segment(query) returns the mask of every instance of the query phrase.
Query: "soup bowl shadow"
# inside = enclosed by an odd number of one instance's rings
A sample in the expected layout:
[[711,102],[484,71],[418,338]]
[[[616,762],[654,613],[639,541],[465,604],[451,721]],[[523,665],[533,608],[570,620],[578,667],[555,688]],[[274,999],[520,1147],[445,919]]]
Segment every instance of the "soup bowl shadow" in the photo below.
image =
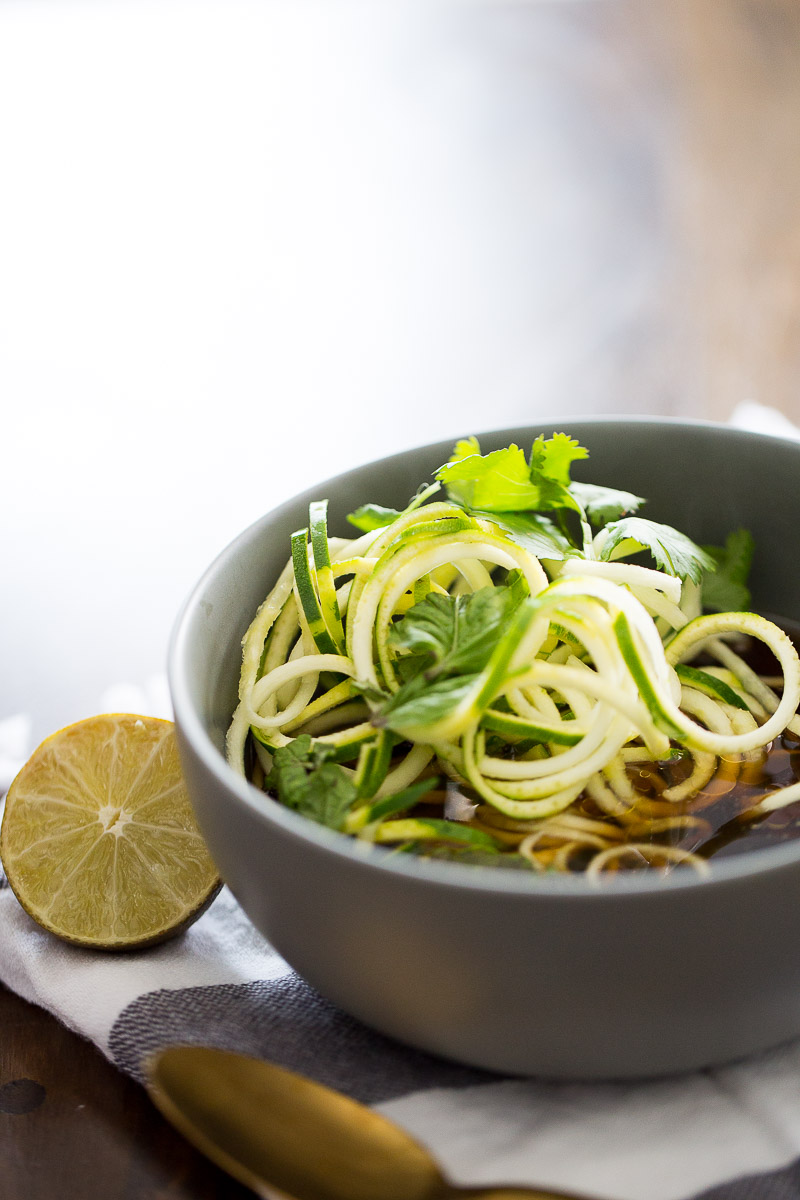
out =
[[[236,703],[243,634],[287,559],[290,534],[306,523],[309,501],[328,496],[331,533],[347,534],[346,513],[367,501],[400,508],[452,451],[451,440],[398,454],[345,473],[287,502],[243,532],[212,564],[191,594],[174,628],[169,657],[169,677],[184,773],[200,826],[222,875],[256,927],[313,987],[347,1012],[387,1035],[449,1059],[505,1073],[576,1079],[644,1077],[727,1062],[800,1035],[800,841],[715,861],[707,879],[684,867],[668,875],[629,872],[593,885],[582,875],[537,876],[532,873],[417,859],[359,843],[288,811],[235,773],[224,760],[224,737]],[[557,426],[589,448],[590,458],[573,471],[577,477],[647,496],[646,516],[678,527],[702,543],[720,544],[738,526],[752,530],[756,546],[752,578],[753,609],[800,621],[800,568],[795,550],[800,521],[800,444],[702,422],[599,418],[558,421]],[[483,452],[554,431],[550,424],[479,434]]]

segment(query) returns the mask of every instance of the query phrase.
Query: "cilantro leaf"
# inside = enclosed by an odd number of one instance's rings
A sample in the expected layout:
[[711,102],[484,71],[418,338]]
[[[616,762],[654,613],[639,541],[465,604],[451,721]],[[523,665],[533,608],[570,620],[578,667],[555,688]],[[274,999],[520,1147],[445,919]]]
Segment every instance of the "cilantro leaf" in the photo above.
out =
[[571,483],[570,489],[591,522],[596,525],[602,525],[638,511],[639,507],[645,503],[644,499],[624,490],[614,489],[593,484],[575,481]]
[[724,546],[704,546],[703,548],[712,558],[714,565],[702,578],[702,600],[705,608],[723,612],[732,611],[745,611],[750,607],[751,598],[747,583],[754,551],[754,540],[749,530],[739,529],[728,535]]
[[506,512],[502,514],[470,509],[470,513],[473,517],[488,519],[508,534],[513,541],[537,557],[559,561],[573,553],[575,548],[570,541],[547,515],[530,512]]
[[272,769],[266,780],[267,789],[275,792],[281,802],[298,813],[332,829],[342,830],[346,816],[357,797],[355,785],[343,769],[331,759],[335,750],[321,742],[314,743],[308,734],[296,738],[287,745],[274,751]]
[[667,525],[632,516],[612,523],[606,526],[608,534],[600,553],[601,560],[609,561],[640,550],[648,550],[652,555],[658,567],[667,573],[682,579],[688,577],[698,584],[705,572],[713,568],[713,559],[684,534]]
[[528,464],[521,448],[513,444],[507,448],[484,455],[474,453],[448,462],[436,474],[436,478],[445,483],[450,498],[465,507],[483,509],[490,511],[513,511],[539,508],[540,492],[531,482]]
[[534,441],[531,454],[530,474],[532,481],[545,480],[556,483],[564,488],[570,488],[570,468],[572,461],[588,458],[588,450],[564,433],[554,433],[552,438],[546,440],[542,434]]
[[474,435],[467,438],[457,441],[450,459],[451,462],[474,455],[480,455],[480,445],[478,440]]
[[418,673],[383,703],[379,712],[373,719],[376,723],[401,733],[410,726],[433,725],[451,713],[473,688],[478,678],[478,673],[435,678],[431,683],[424,673]]
[[516,444],[482,456],[475,438],[458,442],[450,459],[437,473],[436,478],[445,483],[451,500],[470,509],[483,509],[490,512],[551,511],[565,508],[581,512],[580,503],[571,495],[569,472],[572,461],[587,457],[588,451],[575,440],[562,433],[556,433],[549,440],[540,435],[533,444],[529,463],[525,458],[524,453]]
[[365,504],[355,510],[347,516],[348,522],[363,532],[370,532],[376,529],[387,526],[400,516],[401,512],[393,508],[389,508],[374,504]]
[[402,510],[371,503],[362,505],[347,516],[348,521],[363,532],[371,532],[377,529],[386,527],[399,517],[407,514],[426,502],[441,487],[437,481],[432,484],[421,485],[406,507]]

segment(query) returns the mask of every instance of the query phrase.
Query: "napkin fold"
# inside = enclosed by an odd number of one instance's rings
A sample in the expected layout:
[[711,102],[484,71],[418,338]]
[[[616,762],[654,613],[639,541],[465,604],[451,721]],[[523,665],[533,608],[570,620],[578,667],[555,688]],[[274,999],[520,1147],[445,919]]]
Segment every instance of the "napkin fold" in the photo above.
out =
[[[60,943],[25,914],[0,873],[0,981],[93,1042],[123,1071],[141,1080],[144,1060],[151,1051],[176,1042],[208,1044],[270,1059],[303,1073],[375,1107],[429,1145],[453,1182],[475,1186],[500,1182],[575,1191],[614,1200],[800,1200],[800,1041],[723,1068],[643,1082],[563,1083],[503,1077],[439,1059],[382,1036],[341,1012],[307,985],[252,926],[230,892],[224,888],[209,910],[185,934],[159,947],[126,955],[104,955]],[[29,752],[30,721],[22,715],[0,722],[0,796]],[[779,413],[749,403],[734,412],[734,425],[800,437]]]

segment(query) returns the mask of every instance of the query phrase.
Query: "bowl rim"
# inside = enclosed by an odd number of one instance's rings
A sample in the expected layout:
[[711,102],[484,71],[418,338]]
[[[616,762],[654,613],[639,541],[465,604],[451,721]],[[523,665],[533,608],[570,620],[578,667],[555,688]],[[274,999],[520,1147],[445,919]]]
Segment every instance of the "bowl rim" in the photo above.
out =
[[[302,500],[319,495],[346,476],[408,455],[429,453],[441,445],[452,445],[463,433],[451,438],[416,445],[352,466],[297,493],[244,528],[213,559],[184,600],[171,630],[167,658],[167,674],[176,723],[195,755],[218,785],[266,825],[277,825],[283,833],[309,843],[314,848],[350,863],[440,888],[462,888],[503,895],[599,900],[714,888],[785,869],[800,861],[800,837],[782,845],[750,850],[712,862],[711,874],[703,877],[694,871],[670,872],[667,876],[642,872],[609,875],[593,883],[582,874],[539,875],[528,872],[403,855],[329,829],[295,813],[261,791],[233,769],[213,741],[191,699],[187,670],[190,626],[211,581],[217,579],[238,555],[241,545]],[[663,427],[715,432],[734,439],[754,439],[783,446],[794,446],[800,457],[800,440],[703,419],[648,415],[605,414],[560,417],[553,427],[568,430],[574,425]],[[476,434],[477,438],[519,437],[521,429],[540,431],[551,424],[543,421],[521,426],[487,429]]]

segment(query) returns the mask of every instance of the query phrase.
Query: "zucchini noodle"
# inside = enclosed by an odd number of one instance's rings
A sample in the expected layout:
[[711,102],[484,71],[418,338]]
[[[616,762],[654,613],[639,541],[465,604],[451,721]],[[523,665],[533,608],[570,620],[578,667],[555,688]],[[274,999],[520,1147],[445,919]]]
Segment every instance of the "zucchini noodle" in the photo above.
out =
[[[404,852],[511,862],[536,871],[585,870],[589,881],[628,868],[710,870],[701,848],[716,830],[708,814],[762,767],[769,747],[787,731],[799,733],[800,659],[788,635],[775,624],[752,612],[700,614],[700,587],[666,572],[619,561],[599,561],[605,530],[584,544],[584,554],[543,563],[499,523],[448,502],[414,503],[392,521],[355,539],[328,538],[325,502],[311,505],[309,528],[293,535],[289,560],[244,637],[238,704],[226,740],[232,768],[266,789],[278,754],[294,745],[330,764],[345,809],[327,823],[354,837]],[[404,626],[427,605],[432,617],[482,594],[499,599],[512,598],[482,657],[442,675],[439,649],[411,676],[421,650]],[[800,782],[749,795],[726,819],[755,822],[800,799]],[[730,645],[731,634],[762,642],[778,663],[764,679]],[[454,632],[448,662],[458,663],[459,643]],[[417,625],[415,635],[426,647],[427,627]]]

